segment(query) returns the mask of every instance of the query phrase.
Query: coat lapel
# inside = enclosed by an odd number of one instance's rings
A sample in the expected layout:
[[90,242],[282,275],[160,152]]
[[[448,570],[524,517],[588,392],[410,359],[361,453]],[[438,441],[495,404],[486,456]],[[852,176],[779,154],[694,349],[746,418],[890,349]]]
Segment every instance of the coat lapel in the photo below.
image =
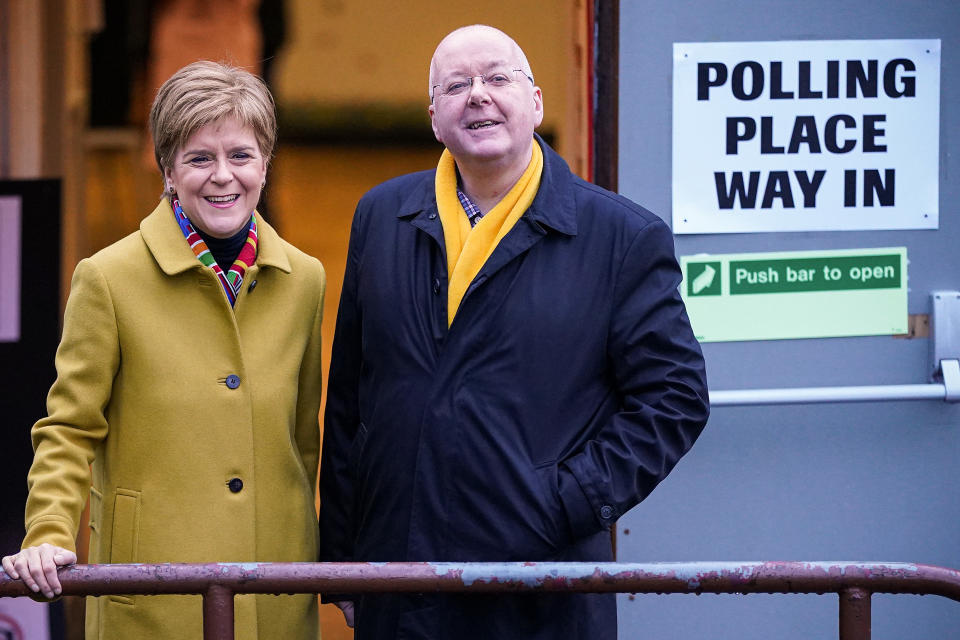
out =
[[480,287],[498,271],[519,256],[528,251],[551,232],[575,237],[577,229],[576,213],[570,172],[568,166],[539,136],[535,135],[535,141],[542,147],[544,158],[544,167],[538,192],[531,206],[497,246],[467,290],[461,303],[462,309],[468,297]]
[[[189,247],[176,221],[168,200],[163,197],[153,212],[141,221],[140,230],[145,243],[161,269],[166,275],[175,275],[193,269],[202,269],[204,266]],[[258,228],[258,249],[256,263],[260,268],[268,266],[277,268],[286,273],[292,271],[288,257],[277,232],[263,220],[259,213],[255,212]]]
[[177,223],[168,200],[164,197],[160,201],[153,212],[141,221],[140,226],[141,235],[148,248],[161,269],[167,275],[175,275],[193,269],[201,269],[205,266],[199,261],[185,240],[184,236]]
[[414,226],[423,231],[435,241],[440,248],[444,259],[446,258],[445,246],[442,225],[437,207],[433,186],[435,172],[430,172],[419,188],[414,190],[403,202],[397,212],[397,218],[407,219]]
[[[466,292],[460,306],[461,311],[469,298],[500,270],[552,233],[575,237],[577,230],[577,224],[572,175],[566,162],[547,145],[540,136],[535,134],[535,141],[541,146],[544,156],[544,167],[538,192],[532,204],[517,223],[500,242],[472,282]],[[397,218],[404,219],[431,237],[435,241],[445,264],[446,258],[443,230],[436,204],[434,189],[434,172],[429,172],[419,187],[411,192],[398,209]]]

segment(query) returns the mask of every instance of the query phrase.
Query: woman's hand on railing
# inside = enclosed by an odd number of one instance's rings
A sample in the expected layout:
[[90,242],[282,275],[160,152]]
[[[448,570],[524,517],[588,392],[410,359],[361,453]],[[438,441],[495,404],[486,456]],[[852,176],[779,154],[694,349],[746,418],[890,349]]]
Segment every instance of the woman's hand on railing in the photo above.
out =
[[53,598],[61,593],[62,589],[57,572],[58,567],[76,563],[77,557],[74,552],[48,543],[44,543],[38,546],[28,547],[15,554],[3,557],[2,566],[7,575],[15,579],[21,579],[34,593],[40,593],[47,598]]

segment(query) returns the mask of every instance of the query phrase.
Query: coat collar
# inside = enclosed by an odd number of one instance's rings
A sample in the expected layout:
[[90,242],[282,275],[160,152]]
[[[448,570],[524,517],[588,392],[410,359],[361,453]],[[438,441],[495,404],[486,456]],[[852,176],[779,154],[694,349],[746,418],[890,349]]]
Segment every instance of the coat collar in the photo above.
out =
[[435,170],[422,173],[423,179],[418,188],[412,189],[409,193],[403,200],[397,211],[396,217],[401,218],[408,217],[424,211],[431,210],[437,214],[436,198],[435,195]]
[[[523,218],[543,225],[563,234],[573,236],[577,234],[577,219],[573,191],[573,177],[567,164],[539,135],[534,134],[535,141],[541,146],[544,157],[544,164],[540,187],[533,202]],[[424,178],[420,189],[414,189],[403,201],[397,212],[397,217],[403,218],[428,210],[436,210],[436,203],[434,187],[434,172],[424,173]]]
[[[163,197],[153,212],[141,221],[140,228],[141,234],[148,248],[165,274],[173,275],[203,266],[185,241],[182,233],[176,221],[168,199]],[[291,266],[279,236],[275,230],[263,220],[259,213],[255,212],[258,231],[258,247],[256,263],[259,267],[271,266],[287,273],[291,272]]]
[[575,201],[573,190],[573,177],[568,165],[539,135],[534,134],[535,140],[543,148],[544,164],[540,187],[534,200],[524,217],[541,224],[565,235],[575,236],[577,232],[577,219]]

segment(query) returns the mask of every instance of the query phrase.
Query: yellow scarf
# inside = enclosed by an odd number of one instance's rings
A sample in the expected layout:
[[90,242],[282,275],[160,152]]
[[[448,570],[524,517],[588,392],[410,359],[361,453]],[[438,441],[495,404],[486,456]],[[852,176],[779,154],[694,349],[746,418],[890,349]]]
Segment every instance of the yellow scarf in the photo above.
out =
[[466,290],[501,240],[513,227],[533,201],[538,191],[543,169],[543,156],[539,145],[534,140],[531,160],[526,170],[507,194],[472,227],[457,196],[457,180],[455,160],[448,150],[444,150],[439,161],[435,182],[436,199],[444,234],[447,257],[449,285],[448,290],[448,327],[451,325]]

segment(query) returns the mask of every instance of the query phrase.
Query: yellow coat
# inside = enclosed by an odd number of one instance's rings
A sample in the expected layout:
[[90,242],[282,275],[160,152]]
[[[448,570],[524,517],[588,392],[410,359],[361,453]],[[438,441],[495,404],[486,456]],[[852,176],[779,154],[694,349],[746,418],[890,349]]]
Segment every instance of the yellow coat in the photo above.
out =
[[[58,376],[48,396],[48,415],[32,428],[35,458],[30,472],[24,547],[46,542],[72,549],[91,481],[89,466],[92,461],[90,563],[121,563],[316,561],[318,539],[314,496],[320,441],[318,414],[321,391],[321,319],[326,277],[320,262],[291,246],[257,215],[259,246],[256,264],[249,269],[233,310],[212,270],[203,266],[187,245],[166,199],[140,224],[140,230],[82,261],[75,270],[56,362]],[[198,638],[202,636],[200,596],[114,596],[87,599],[87,638]],[[319,635],[316,596],[236,596],[236,638],[316,639]]]

